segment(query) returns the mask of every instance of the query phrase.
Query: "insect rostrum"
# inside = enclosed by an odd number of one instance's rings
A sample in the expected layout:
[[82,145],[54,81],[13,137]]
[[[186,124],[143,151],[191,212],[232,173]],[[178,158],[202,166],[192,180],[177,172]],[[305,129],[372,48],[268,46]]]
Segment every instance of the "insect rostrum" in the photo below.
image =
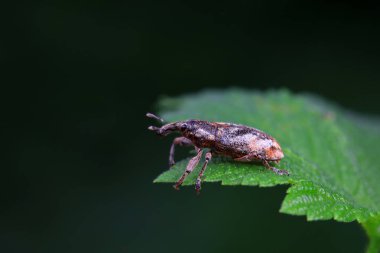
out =
[[[211,122],[191,119],[191,120],[180,121],[166,124],[161,127],[150,126],[148,129],[159,135],[165,136],[173,132],[179,132],[182,136],[174,139],[170,149],[169,160],[169,166],[171,167],[175,164],[174,159],[175,145],[189,145],[194,146],[197,154],[189,162],[184,173],[179,179],[174,186],[175,190],[179,188],[187,176],[192,172],[199,162],[204,149],[210,149],[206,152],[205,161],[197,178],[195,186],[196,191],[199,192],[201,188],[201,179],[213,155],[217,155],[228,156],[239,162],[245,162],[260,161],[268,169],[279,175],[289,175],[288,171],[278,169],[270,165],[269,162],[273,162],[278,163],[284,156],[281,147],[275,139],[269,135],[257,129],[248,126],[230,123],[218,122]],[[154,114],[148,113],[145,115],[163,122],[163,120]]]

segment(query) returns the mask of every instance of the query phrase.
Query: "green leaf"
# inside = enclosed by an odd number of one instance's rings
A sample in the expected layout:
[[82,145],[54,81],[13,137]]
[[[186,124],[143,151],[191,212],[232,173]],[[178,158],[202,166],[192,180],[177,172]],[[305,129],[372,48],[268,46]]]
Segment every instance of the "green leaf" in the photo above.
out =
[[[285,90],[262,92],[233,89],[225,91],[209,91],[193,95],[188,95],[173,99],[169,98],[161,100],[162,117],[168,121],[177,121],[192,118],[221,122],[230,122],[247,125],[260,129],[276,138],[283,149],[285,157],[277,167],[291,172],[290,177],[277,175],[258,164],[239,163],[223,157],[213,158],[204,174],[203,182],[219,182],[223,185],[272,186],[280,184],[291,184],[281,207],[280,212],[296,215],[306,215],[308,220],[317,220],[334,219],[338,221],[348,222],[356,220],[363,225],[372,240],[369,249],[379,250],[380,226],[380,167],[378,162],[380,137],[380,120],[375,118],[359,116],[341,109],[333,104],[311,95],[294,95]],[[163,173],[153,182],[176,182],[183,172],[189,159],[176,163],[174,168]],[[194,184],[201,165],[185,180],[184,185]]]

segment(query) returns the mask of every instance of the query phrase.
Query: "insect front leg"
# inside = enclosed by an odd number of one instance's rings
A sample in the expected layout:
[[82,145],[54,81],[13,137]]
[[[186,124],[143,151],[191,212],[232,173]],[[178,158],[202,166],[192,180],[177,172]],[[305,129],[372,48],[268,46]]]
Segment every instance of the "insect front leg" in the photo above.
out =
[[270,166],[269,162],[266,160],[264,160],[262,161],[264,166],[268,169],[279,175],[285,175],[289,176],[289,172],[286,170],[281,170],[274,167]]
[[207,152],[205,156],[205,161],[201,170],[198,176],[196,181],[195,188],[198,194],[199,192],[200,194],[201,186],[201,179],[207,167],[208,163],[211,159],[212,158],[212,154],[211,151],[209,152]]
[[190,160],[187,166],[185,171],[182,176],[181,176],[177,182],[173,187],[178,190],[179,188],[179,186],[181,186],[186,177],[192,172],[199,162],[201,158],[203,151],[201,150],[202,149],[196,148],[197,152],[197,155]]
[[183,145],[193,145],[193,143],[188,139],[184,137],[178,137],[173,140],[170,150],[169,159],[169,167],[172,167],[175,163],[174,158],[175,146],[178,145],[182,146]]

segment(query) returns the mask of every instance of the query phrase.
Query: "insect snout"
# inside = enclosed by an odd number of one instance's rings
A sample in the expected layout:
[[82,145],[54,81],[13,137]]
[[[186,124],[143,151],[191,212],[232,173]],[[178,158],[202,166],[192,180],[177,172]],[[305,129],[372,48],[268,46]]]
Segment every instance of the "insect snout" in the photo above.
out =
[[150,130],[154,132],[158,135],[162,135],[161,128],[154,126],[150,126],[149,125],[148,130]]
[[[149,126],[148,129],[149,130],[153,131],[154,132],[158,135],[162,135],[162,131],[160,127],[153,126]],[[146,115],[148,118],[152,118],[160,122],[160,123],[164,122],[164,120],[158,116],[155,115],[151,113],[146,113]]]

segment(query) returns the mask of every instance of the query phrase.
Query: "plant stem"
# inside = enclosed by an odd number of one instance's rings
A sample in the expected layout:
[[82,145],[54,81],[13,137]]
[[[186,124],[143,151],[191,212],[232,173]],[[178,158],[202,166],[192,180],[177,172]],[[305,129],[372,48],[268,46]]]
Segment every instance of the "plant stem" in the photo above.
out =
[[369,244],[366,252],[369,253],[380,253],[380,215],[377,216],[372,218],[366,222],[362,224],[364,227],[368,236],[369,240]]

